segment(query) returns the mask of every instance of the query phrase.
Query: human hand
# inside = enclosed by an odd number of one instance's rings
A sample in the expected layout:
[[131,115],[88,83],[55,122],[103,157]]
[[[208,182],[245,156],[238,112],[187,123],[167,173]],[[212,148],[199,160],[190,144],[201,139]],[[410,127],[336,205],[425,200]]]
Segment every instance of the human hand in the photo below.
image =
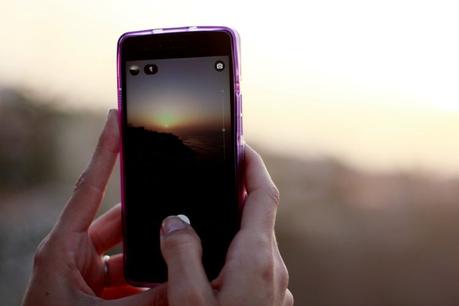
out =
[[40,244],[35,255],[33,273],[23,301],[23,306],[107,305],[107,306],[122,305],[128,306],[167,305],[166,289],[165,285],[161,285],[154,289],[148,291],[130,286],[126,283],[123,273],[123,259],[122,254],[112,256],[108,262],[108,273],[104,272],[105,266],[103,259],[103,254],[122,240],[121,207],[117,205],[93,222],[94,217],[103,198],[106,185],[111,173],[119,151],[119,137],[116,110],[111,110],[108,115],[107,121],[98,142],[97,147],[89,165],[78,180],[72,196],[66,205],[57,222],[51,231]]
[[241,223],[241,228],[233,240],[228,251],[225,264],[220,274],[216,279],[209,283],[205,274],[201,261],[202,250],[199,238],[190,225],[185,223],[176,217],[168,217],[163,223],[161,231],[161,249],[168,266],[168,281],[167,288],[169,306],[215,306],[219,305],[232,306],[293,306],[293,295],[288,289],[288,272],[279,251],[275,236],[274,229],[277,209],[279,205],[279,192],[272,181],[261,157],[250,147],[246,145],[245,154],[245,185],[247,193],[245,201]]
[[161,248],[168,266],[168,283],[146,290],[129,286],[124,280],[122,254],[114,255],[108,262],[108,274],[104,270],[103,253],[121,241],[121,207],[117,205],[95,221],[92,221],[100,205],[106,185],[117,156],[119,144],[116,111],[110,111],[106,124],[91,162],[78,181],[74,192],[53,229],[37,248],[32,277],[23,302],[23,306],[80,305],[137,305],[178,305],[264,305],[293,305],[293,298],[288,288],[288,274],[279,252],[274,234],[275,215],[279,202],[278,193],[259,155],[250,148],[246,148],[246,183],[247,194],[240,230],[230,246],[224,268],[217,279],[211,282],[207,280],[201,261],[201,247],[198,236],[191,227],[176,217],[166,217],[161,230]]

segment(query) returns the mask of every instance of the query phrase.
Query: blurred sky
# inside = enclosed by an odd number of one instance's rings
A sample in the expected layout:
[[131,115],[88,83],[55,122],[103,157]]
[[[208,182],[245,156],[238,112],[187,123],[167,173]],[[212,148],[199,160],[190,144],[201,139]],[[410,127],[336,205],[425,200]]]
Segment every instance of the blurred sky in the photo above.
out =
[[28,87],[49,97],[66,98],[62,108],[104,108],[116,106],[116,82],[115,59],[117,38],[125,31],[161,27],[191,25],[226,25],[238,29],[242,39],[242,87],[244,98],[244,125],[246,138],[273,150],[299,156],[314,154],[331,154],[361,166],[373,169],[415,168],[432,169],[442,172],[459,172],[459,39],[459,6],[456,1],[272,1],[53,1],[49,0],[31,1],[0,1],[2,16],[0,20],[0,83]]

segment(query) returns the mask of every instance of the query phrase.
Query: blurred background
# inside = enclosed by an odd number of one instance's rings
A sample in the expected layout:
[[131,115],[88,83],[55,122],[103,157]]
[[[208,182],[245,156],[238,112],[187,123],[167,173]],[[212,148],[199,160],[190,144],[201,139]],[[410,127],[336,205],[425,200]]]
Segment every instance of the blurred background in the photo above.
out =
[[[33,253],[38,243],[50,229],[72,191],[74,182],[88,162],[109,108],[116,108],[116,41],[122,33],[130,30],[189,25],[226,25],[238,29],[242,40],[242,90],[244,97],[244,124],[246,140],[261,152],[282,195],[277,225],[279,244],[289,270],[296,305],[366,305],[459,305],[459,42],[457,38],[459,6],[455,1],[284,1],[273,3],[266,1],[35,1],[17,0],[0,2],[0,231],[0,297],[2,305],[18,305],[31,272]],[[101,213],[119,200],[119,173],[114,172]]]

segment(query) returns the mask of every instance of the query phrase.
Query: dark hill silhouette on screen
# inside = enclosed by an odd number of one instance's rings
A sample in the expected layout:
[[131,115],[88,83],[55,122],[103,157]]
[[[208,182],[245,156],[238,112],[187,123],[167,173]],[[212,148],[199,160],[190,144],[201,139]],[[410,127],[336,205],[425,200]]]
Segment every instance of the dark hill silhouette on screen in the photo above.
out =
[[135,159],[141,159],[145,161],[154,159],[156,157],[167,158],[172,158],[177,161],[182,160],[188,160],[195,158],[195,154],[192,149],[185,145],[179,137],[171,133],[166,133],[153,131],[140,127],[128,126],[126,136],[128,144],[127,146]]

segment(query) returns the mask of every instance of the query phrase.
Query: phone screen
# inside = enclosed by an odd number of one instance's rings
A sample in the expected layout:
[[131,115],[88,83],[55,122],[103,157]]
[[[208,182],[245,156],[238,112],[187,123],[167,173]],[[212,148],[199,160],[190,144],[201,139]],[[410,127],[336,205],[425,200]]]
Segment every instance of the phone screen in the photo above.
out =
[[239,227],[239,217],[235,179],[235,130],[233,124],[233,86],[231,80],[231,57],[227,55],[217,55],[134,60],[124,61],[125,93],[125,112],[123,128],[123,151],[125,184],[124,189],[125,250],[127,254],[125,271],[129,279],[147,283],[165,281],[167,277],[167,268],[160,252],[160,227],[164,218],[170,215],[184,214],[189,217],[192,226],[200,237],[203,249],[203,263],[209,279],[215,278],[223,266],[228,246]]

